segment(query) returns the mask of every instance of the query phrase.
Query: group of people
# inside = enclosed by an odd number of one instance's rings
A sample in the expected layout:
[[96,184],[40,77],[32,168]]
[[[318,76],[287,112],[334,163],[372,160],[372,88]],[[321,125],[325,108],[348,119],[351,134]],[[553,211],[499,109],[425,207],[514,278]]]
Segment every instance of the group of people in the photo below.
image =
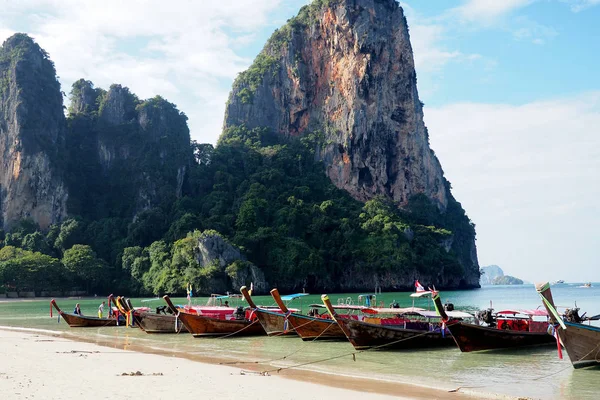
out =
[[[104,307],[105,307],[106,302],[104,301],[99,305],[98,310],[98,318],[103,318]],[[75,306],[73,313],[74,314],[79,315],[83,315],[81,311],[80,305],[78,302]]]

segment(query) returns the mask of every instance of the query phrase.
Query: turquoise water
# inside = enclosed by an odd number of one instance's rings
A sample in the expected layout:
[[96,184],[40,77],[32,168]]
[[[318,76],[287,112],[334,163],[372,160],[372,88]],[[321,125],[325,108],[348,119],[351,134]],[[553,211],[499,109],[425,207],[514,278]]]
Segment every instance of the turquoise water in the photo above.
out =
[[[302,367],[309,370],[409,383],[448,389],[453,389],[460,386],[479,393],[495,393],[544,399],[595,399],[600,385],[600,369],[574,370],[567,358],[559,360],[553,348],[473,353],[461,353],[457,348],[398,352],[377,351],[357,354],[355,362],[350,355]],[[139,347],[171,353],[215,357],[233,361],[262,361],[276,359],[289,355],[286,359],[265,363],[275,368],[320,360],[354,352],[349,342],[303,342],[297,337],[267,337],[212,339],[195,339],[189,335],[149,335],[136,329],[124,328],[102,328],[70,329],[63,321],[57,323],[56,314],[49,318],[49,301],[0,301],[0,325],[49,330],[104,343],[109,342],[120,348]],[[456,308],[472,310],[489,307],[491,300],[496,311],[502,308],[536,308],[541,305],[533,285],[517,286],[491,286],[471,291],[441,292],[442,300],[454,303]],[[568,307],[576,305],[591,315],[600,314],[600,283],[588,289],[578,288],[579,284],[564,284],[551,287],[557,305]],[[94,315],[102,298],[94,299],[61,299],[58,303],[64,311],[71,312],[76,302],[80,303],[84,314]],[[395,300],[403,307],[413,305],[408,293],[384,293],[377,296],[377,301],[387,305]],[[320,295],[310,295],[289,305],[306,310],[310,303],[320,303]],[[330,294],[333,303],[350,300],[356,302],[357,294]],[[163,305],[162,300],[143,302],[139,299],[133,299],[134,306],[147,305],[154,307]],[[269,296],[254,296],[257,304],[270,305],[274,302]],[[426,299],[417,299],[414,306],[429,308],[432,304]],[[195,302],[205,304],[206,298],[197,298]],[[184,303],[186,299],[174,299],[176,303]]]

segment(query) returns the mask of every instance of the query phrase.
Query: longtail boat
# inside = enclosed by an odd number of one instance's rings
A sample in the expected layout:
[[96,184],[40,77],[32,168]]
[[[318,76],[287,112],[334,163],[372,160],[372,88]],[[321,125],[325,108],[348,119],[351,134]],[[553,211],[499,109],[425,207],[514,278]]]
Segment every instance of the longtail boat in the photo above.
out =
[[149,334],[181,333],[187,333],[188,331],[184,324],[174,315],[149,312],[142,312],[138,313],[134,313],[133,320],[138,327]]
[[276,288],[271,290],[271,294],[276,303],[279,307],[287,316],[288,322],[303,341],[316,340],[345,340],[346,336],[335,320],[329,318],[319,317],[314,315],[303,315],[299,313],[291,312],[287,307]]
[[208,313],[204,316],[202,309],[191,309],[177,308],[171,301],[167,294],[163,298],[171,310],[181,321],[187,329],[194,337],[237,336],[264,335],[266,333],[257,319],[250,320],[251,317],[245,313],[243,309],[239,311],[232,308],[230,313]]
[[[258,319],[264,330],[268,336],[297,335],[293,328],[289,323],[287,319],[287,314],[289,310],[284,311],[280,307],[276,308],[257,306],[254,302],[246,286],[241,286],[240,291],[251,308],[253,313]],[[296,298],[306,294],[299,294],[297,295],[292,295],[291,298]]]
[[600,328],[596,326],[588,325],[581,323],[584,321],[599,320],[600,316],[596,316],[591,318],[586,319],[579,317],[578,309],[567,310],[564,317],[559,314],[554,303],[549,283],[545,282],[536,285],[536,289],[541,297],[560,340],[565,349],[574,368],[581,368],[600,365]]
[[[453,346],[454,342],[450,333],[445,331],[440,324],[423,321],[415,321],[408,318],[399,318],[401,314],[418,312],[427,319],[436,318],[436,313],[423,311],[413,307],[406,309],[397,308],[379,309],[372,308],[362,310],[366,313],[383,314],[393,314],[393,318],[365,318],[361,321],[338,315],[331,303],[327,295],[322,295],[323,303],[333,318],[338,324],[352,345],[358,350],[374,349],[397,350],[444,347]],[[465,313],[461,314],[470,315]]]
[[[185,333],[188,331],[183,324],[172,314],[160,314],[161,308],[157,308],[155,313],[150,311],[149,307],[134,308],[130,299],[117,298],[115,303],[121,312],[129,315],[130,320],[130,324],[138,327],[142,330],[149,334],[166,333]],[[162,306],[163,310],[168,306]]]
[[[502,310],[493,315],[491,311],[487,309],[484,320],[488,322],[490,326],[485,326],[454,319],[448,315],[453,313],[444,309],[438,292],[433,292],[433,299],[435,307],[450,332],[456,344],[462,352],[467,352],[535,346],[549,346],[555,344],[555,339],[547,333],[548,325],[547,318],[548,314],[543,310]],[[532,320],[534,316],[541,317],[546,317],[545,321]]]
[[[100,318],[92,316],[88,316],[70,313],[66,313],[61,310],[53,298],[50,303],[51,303],[51,308],[54,307],[58,312],[60,316],[66,321],[69,326],[73,328],[80,327],[94,327],[117,326],[118,319],[116,317],[104,318]],[[109,296],[108,304],[110,308],[112,297],[113,296]]]

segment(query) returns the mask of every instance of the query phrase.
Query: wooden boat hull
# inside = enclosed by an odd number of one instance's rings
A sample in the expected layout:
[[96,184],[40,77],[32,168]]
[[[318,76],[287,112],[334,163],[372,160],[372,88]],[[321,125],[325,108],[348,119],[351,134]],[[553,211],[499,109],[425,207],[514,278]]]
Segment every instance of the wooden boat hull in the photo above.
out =
[[[61,317],[66,321],[69,326],[73,328],[84,327],[98,327],[113,326],[117,326],[117,318],[102,318],[66,313],[61,310],[56,303],[56,302],[53,298],[50,303],[52,308],[53,307],[56,309]],[[110,306],[110,297],[109,299],[109,308]]]
[[432,332],[410,329],[406,329],[394,326],[384,325],[379,325],[343,318],[338,318],[337,322],[346,335],[348,339],[357,350],[364,350],[377,347],[383,350],[400,350],[430,348],[447,347],[455,346],[455,342],[450,334],[442,335],[442,333],[433,331]]
[[268,336],[296,335],[292,325],[287,323],[288,326],[286,330],[286,319],[284,314],[272,312],[258,308],[252,311],[254,312],[260,323],[262,327]]
[[180,312],[178,317],[190,333],[195,337],[214,337],[231,335],[232,336],[243,336],[264,335],[265,331],[258,320],[251,321],[245,320],[223,320],[200,315],[196,315]]
[[299,336],[305,341],[312,340],[347,340],[347,339],[344,333],[337,323],[333,320],[311,317],[292,313],[288,317],[289,322]]
[[523,347],[529,346],[556,345],[556,339],[552,336],[545,332],[531,332],[504,330],[476,325],[462,322],[458,322],[447,325],[450,331],[454,340],[462,352],[466,352]]
[[557,328],[559,336],[566,350],[574,368],[583,368],[593,366],[600,365],[600,328],[593,326],[572,323],[564,321],[568,329],[565,330],[560,327]]
[[170,333],[188,333],[187,329],[183,323],[173,315],[168,315],[145,312],[138,313],[134,313],[134,321],[142,330],[149,334]]
[[65,313],[61,311],[60,314],[62,318],[66,321],[69,326],[73,328],[80,327],[98,327],[113,326],[117,326],[117,320],[113,318],[100,318],[88,316],[83,316],[72,314]]
[[581,324],[565,321],[556,310],[549,282],[536,284],[536,290],[542,298],[545,307],[551,319],[557,330],[560,339],[575,369],[600,365],[600,328],[595,326]]

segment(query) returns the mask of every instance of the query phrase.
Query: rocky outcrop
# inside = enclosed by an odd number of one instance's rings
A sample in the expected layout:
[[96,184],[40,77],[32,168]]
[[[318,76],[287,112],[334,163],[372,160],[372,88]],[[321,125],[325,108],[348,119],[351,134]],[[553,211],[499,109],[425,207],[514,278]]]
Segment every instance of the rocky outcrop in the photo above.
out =
[[64,149],[65,123],[62,98],[54,66],[47,53],[25,34],[16,34],[5,41],[0,51],[0,194],[1,226],[8,231],[19,219],[32,218],[43,230],[53,223],[59,222],[66,214],[67,190],[61,178],[61,153]]
[[[131,217],[181,196],[186,176],[192,157],[187,117],[176,109],[175,105],[158,96],[149,100],[141,101],[125,87],[114,83],[108,91],[93,88],[93,84],[88,81],[80,80],[75,83],[71,92],[70,123],[67,146],[71,152],[69,159],[73,169],[82,164],[92,166],[87,175],[95,175],[96,185],[86,190],[81,190],[81,182],[91,177],[76,176],[69,182],[73,189],[73,203],[79,205],[72,207],[79,215],[87,215],[83,205],[90,202],[84,198],[93,197],[95,203],[105,203],[112,216]],[[87,154],[83,149],[91,150]]]
[[228,103],[225,127],[244,124],[248,127],[269,127],[272,131],[285,136],[297,136],[317,132],[324,134],[317,155],[325,163],[327,174],[335,185],[346,190],[356,199],[366,201],[377,195],[391,197],[401,205],[406,205],[413,194],[424,193],[442,210],[447,206],[447,195],[442,169],[428,142],[428,133],[423,121],[423,108],[418,96],[413,58],[407,24],[402,11],[395,0],[332,0],[315,2],[303,9],[297,17],[274,34],[253,66],[238,77]]
[[[263,273],[258,267],[247,261],[246,257],[241,253],[240,249],[227,242],[218,232],[212,231],[207,231],[202,233],[199,239],[196,254],[196,259],[201,268],[205,268],[210,266],[217,267],[219,271],[226,274],[229,278],[230,282],[225,284],[226,290],[237,292],[241,286],[253,284],[256,293],[266,293],[268,286]],[[223,282],[213,283],[213,285],[222,286]]]
[[279,138],[309,137],[315,139],[316,158],[323,162],[327,175],[336,186],[345,190],[354,198],[364,202],[380,195],[392,199],[402,208],[407,208],[415,197],[423,195],[443,213],[447,214],[448,227],[454,234],[442,244],[446,251],[454,250],[465,272],[464,276],[444,278],[458,281],[461,287],[479,287],[479,274],[474,231],[460,204],[453,198],[439,162],[429,144],[428,132],[423,119],[423,105],[418,96],[416,75],[407,23],[402,9],[395,0],[315,0],[284,26],[275,32],[249,69],[238,76],[228,100],[224,124],[226,136],[228,128],[243,125],[248,128],[266,128]]
[[504,272],[499,266],[495,265],[488,265],[490,266],[485,266],[481,268],[481,272],[480,283],[482,285],[491,285],[496,278],[504,276]]

